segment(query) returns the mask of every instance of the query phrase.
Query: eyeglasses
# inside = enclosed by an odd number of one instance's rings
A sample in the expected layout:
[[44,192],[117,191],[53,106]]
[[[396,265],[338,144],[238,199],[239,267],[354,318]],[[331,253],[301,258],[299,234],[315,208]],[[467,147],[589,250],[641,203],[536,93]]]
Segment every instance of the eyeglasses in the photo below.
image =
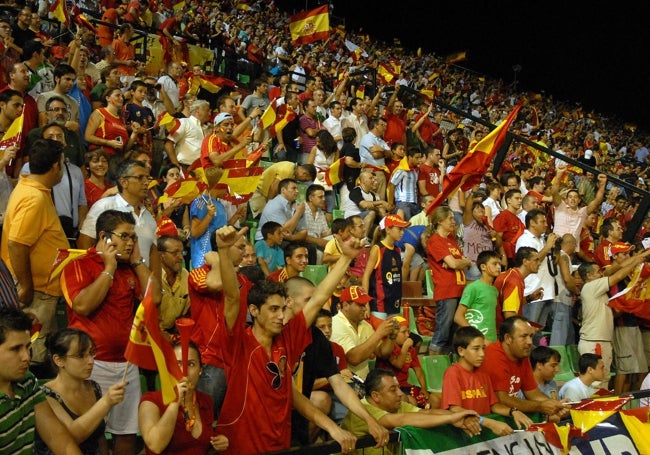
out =
[[154,179],[149,175],[143,174],[145,175],[127,175],[122,177],[125,178],[132,178],[137,180],[141,183],[145,182],[146,181],[150,181]]
[[278,364],[270,360],[266,365],[266,369],[274,376],[271,382],[272,389],[276,390],[280,388],[282,384],[282,380]]
[[117,233],[112,231],[108,231],[108,233],[114,235],[119,238],[121,239],[119,240],[126,241],[131,240],[135,243],[138,239],[138,238],[137,234],[130,234],[125,232],[121,233]]
[[72,355],[74,354],[67,354],[66,357],[81,360],[86,360],[90,358],[94,359],[96,357],[97,353],[96,349],[92,349],[90,350],[84,354],[79,353]]

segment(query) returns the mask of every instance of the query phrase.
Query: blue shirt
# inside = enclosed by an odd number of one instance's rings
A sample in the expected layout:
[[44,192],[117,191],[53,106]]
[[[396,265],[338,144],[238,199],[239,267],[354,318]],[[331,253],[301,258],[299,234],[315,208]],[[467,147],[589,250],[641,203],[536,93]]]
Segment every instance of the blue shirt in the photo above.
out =
[[362,163],[364,163],[376,166],[385,166],[385,158],[377,158],[373,157],[370,151],[370,148],[375,145],[378,145],[387,150],[390,148],[386,142],[381,138],[377,136],[371,132],[367,132],[362,138],[360,142],[359,151],[360,158]]
[[[191,264],[192,268],[197,268],[204,265],[204,255],[211,250],[211,246],[210,239],[217,229],[227,224],[227,216],[224,206],[217,200],[213,198],[209,198],[216,207],[216,211],[209,224],[205,232],[199,237],[190,236],[191,260]],[[207,198],[200,196],[191,203],[190,210],[190,219],[196,218],[201,221],[206,217],[208,212],[207,207]]]
[[278,245],[271,247],[264,240],[260,240],[255,243],[256,256],[263,259],[267,266],[270,272],[272,272],[279,268],[283,267],[285,265],[284,254],[283,250]]
[[[262,212],[259,223],[260,228],[257,232],[255,238],[256,241],[264,239],[261,232],[261,227],[269,221],[273,221],[283,225],[290,219],[292,218],[295,212],[295,202],[291,203],[280,194],[268,201]],[[297,230],[305,229],[304,221],[301,218],[296,229]]]

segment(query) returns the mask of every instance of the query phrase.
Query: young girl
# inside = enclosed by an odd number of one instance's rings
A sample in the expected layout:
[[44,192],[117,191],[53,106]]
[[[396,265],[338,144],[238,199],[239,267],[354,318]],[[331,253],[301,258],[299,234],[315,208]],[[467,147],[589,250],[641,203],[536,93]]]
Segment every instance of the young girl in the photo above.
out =
[[362,281],[362,285],[374,299],[371,303],[371,312],[378,317],[384,319],[390,315],[399,313],[401,305],[402,289],[402,269],[401,252],[399,248],[395,246],[395,242],[401,240],[405,228],[411,225],[397,215],[389,214],[378,223],[384,237],[377,243],[371,247],[367,263]]

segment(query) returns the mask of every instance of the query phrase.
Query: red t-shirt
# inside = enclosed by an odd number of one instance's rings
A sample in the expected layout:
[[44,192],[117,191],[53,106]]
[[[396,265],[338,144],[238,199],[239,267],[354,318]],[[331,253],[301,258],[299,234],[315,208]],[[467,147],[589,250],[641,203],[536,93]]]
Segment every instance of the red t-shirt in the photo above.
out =
[[405,114],[401,116],[397,116],[388,112],[382,116],[386,119],[387,125],[383,138],[389,146],[395,143],[400,143],[406,145],[406,127]]
[[211,153],[223,154],[227,152],[231,147],[222,141],[220,137],[216,134],[211,134],[204,138],[202,142],[200,156],[201,164],[203,168],[208,168],[215,167],[209,157]]
[[436,196],[440,193],[440,189],[441,179],[440,177],[441,173],[439,168],[424,163],[420,165],[418,177],[418,181],[424,181],[427,194],[434,196]]
[[457,362],[445,370],[443,378],[441,409],[447,409],[451,406],[460,406],[465,409],[477,411],[481,415],[490,414],[492,405],[499,401],[495,393],[489,376],[484,372],[476,370],[468,371]]
[[72,303],[79,293],[95,281],[104,272],[104,263],[101,257],[94,248],[89,248],[87,256],[81,257],[69,263],[63,270],[61,277],[61,288],[67,303],[68,326],[82,330],[92,338],[96,346],[97,352],[96,359],[109,362],[125,362],[124,352],[127,345],[134,317],[135,310],[141,296],[140,283],[133,269],[127,264],[119,263],[114,275],[114,279],[101,305],[90,315],[86,317],[75,312],[72,308]]
[[337,364],[339,371],[346,369],[348,367],[345,352],[342,346],[335,342],[330,341],[331,348]]
[[512,361],[506,355],[500,342],[496,342],[488,345],[485,351],[485,358],[483,363],[477,371],[485,373],[489,376],[495,392],[501,391],[508,393],[509,396],[516,396],[520,390],[525,391],[535,390],[537,386],[533,373],[529,358],[527,357],[518,361]]
[[428,241],[426,250],[429,266],[432,271],[432,275],[434,283],[434,298],[436,301],[453,298],[459,298],[462,294],[466,281],[464,270],[456,270],[443,267],[443,258],[450,255],[457,259],[463,259],[462,251],[457,244],[453,237],[444,238],[435,232]]
[[495,231],[503,233],[503,237],[502,237],[504,250],[508,259],[514,259],[516,250],[516,243],[518,238],[522,235],[525,230],[525,226],[517,216],[508,210],[503,210],[494,218],[493,225]]
[[597,262],[595,255],[594,256],[595,242],[593,236],[590,231],[586,227],[582,227],[580,235],[580,239],[579,248],[581,252],[587,256],[593,262]]
[[612,243],[606,239],[603,238],[600,242],[598,246],[594,250],[594,258],[596,263],[599,267],[603,267],[607,266],[611,264],[611,259],[609,253],[609,249]]
[[273,338],[270,356],[254,336],[251,328],[245,328],[244,322],[247,309],[242,305],[236,322],[230,334],[225,324],[220,324],[217,330],[216,343],[220,346],[228,346],[223,351],[228,392],[225,397],[217,425],[217,432],[225,435],[230,442],[225,454],[250,455],[289,448],[291,443],[292,371],[305,349],[311,342],[311,332],[301,311],[283,327],[281,334]]
[[496,325],[498,328],[503,320],[503,311],[515,311],[520,317],[522,314],[522,308],[525,303],[524,296],[525,283],[524,278],[518,268],[511,268],[499,274],[495,280],[494,285],[498,289],[498,294],[496,312]]
[[286,271],[286,268],[282,268],[278,269],[269,274],[266,278],[268,280],[277,282],[282,283],[286,282],[289,278]]
[[[434,133],[439,129],[429,118],[428,114],[418,130],[422,139],[429,145],[434,146],[432,138]],[[425,113],[418,113],[414,119],[417,124],[421,117],[425,115]]]

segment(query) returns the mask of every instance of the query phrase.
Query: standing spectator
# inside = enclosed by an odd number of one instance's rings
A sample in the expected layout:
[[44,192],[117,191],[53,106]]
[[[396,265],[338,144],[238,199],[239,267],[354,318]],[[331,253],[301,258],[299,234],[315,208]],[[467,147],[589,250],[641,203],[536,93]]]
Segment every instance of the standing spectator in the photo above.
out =
[[316,105],[313,99],[309,98],[303,102],[303,110],[304,114],[299,119],[300,128],[299,133],[301,147],[300,145],[301,156],[299,154],[299,163],[306,163],[311,151],[316,144],[317,133],[323,128],[320,121],[316,118]]
[[383,138],[387,124],[384,118],[373,119],[369,124],[371,130],[362,137],[359,148],[361,163],[369,167],[372,167],[378,183],[377,194],[381,200],[386,200],[386,191],[387,185],[385,171],[381,169],[386,165],[386,158],[391,158],[391,152],[390,148]]
[[147,86],[142,80],[135,80],[130,84],[131,97],[130,101],[123,107],[123,120],[128,132],[135,135],[134,146],[138,147],[138,149],[143,150],[150,154],[153,152],[153,137],[151,131],[155,123],[155,118],[151,109],[143,104],[147,94]]
[[29,6],[24,6],[19,11],[11,30],[11,35],[13,39],[13,44],[18,47],[21,54],[24,53],[22,49],[26,42],[30,40],[34,40],[36,38],[36,34],[29,28],[31,24],[32,11]]
[[[105,394],[113,384],[126,380],[124,401],[114,407],[107,420],[106,431],[112,434],[115,452],[128,455],[135,454],[136,436],[138,430],[137,409],[141,394],[138,368],[128,368],[128,363],[124,357],[124,352],[128,342],[134,314],[134,303],[141,298],[152,273],[140,251],[135,226],[136,222],[132,214],[116,210],[105,210],[96,219],[95,246],[91,247],[88,255],[74,260],[65,266],[61,278],[61,287],[66,298],[69,327],[80,329],[89,334],[94,341],[97,349],[95,364],[91,378],[100,384]],[[160,284],[154,279],[151,285],[153,302],[158,305],[161,299]]]
[[440,151],[439,149],[431,148],[427,148],[425,154],[424,161],[420,164],[418,178],[418,187],[420,196],[429,195],[435,197],[441,192],[442,182],[445,172],[444,161],[441,160]]
[[325,189],[320,185],[313,184],[308,187],[306,193],[306,199],[305,210],[303,215],[303,219],[307,232],[306,241],[315,245],[318,249],[318,259],[317,263],[321,264],[322,252],[328,241],[327,237],[331,237],[332,232],[328,224],[327,218],[322,209],[326,199],[325,194]]
[[254,109],[258,109],[264,112],[269,105],[268,93],[268,83],[266,79],[260,78],[254,81],[252,88],[253,88],[253,92],[245,98],[239,110],[239,116],[241,121],[245,121],[247,117],[251,115]]
[[514,267],[511,268],[499,274],[494,283],[498,291],[498,305],[496,314],[497,328],[503,320],[513,316],[521,316],[524,305],[534,299],[540,298],[543,294],[542,288],[528,296],[524,297],[525,283],[525,279],[531,274],[536,274],[539,269],[541,260],[539,257],[536,249],[531,247],[520,247],[515,255]]
[[327,130],[333,137],[336,142],[339,151],[342,151],[344,140],[342,130],[342,122],[341,117],[343,110],[341,103],[337,101],[332,101],[329,106],[329,115],[323,123],[323,125]]
[[431,221],[435,231],[429,239],[426,250],[430,270],[431,268],[434,287],[434,299],[436,303],[435,328],[434,335],[429,346],[430,355],[442,354],[448,344],[450,332],[459,299],[466,284],[466,280],[464,271],[471,266],[471,260],[462,255],[461,249],[455,241],[454,236],[456,229],[453,212],[447,207],[437,207],[431,215]]
[[115,54],[115,59],[113,63],[117,66],[122,76],[134,76],[136,72],[135,48],[131,41],[134,31],[133,26],[128,23],[124,23],[118,29],[116,37],[113,41],[112,44]]
[[2,259],[9,268],[17,282],[19,303],[22,307],[35,316],[42,325],[39,336],[32,345],[32,363],[43,368],[46,359],[45,338],[57,329],[55,311],[57,302],[61,294],[61,290],[58,281],[49,279],[51,266],[57,254],[57,249],[68,249],[69,245],[55,209],[51,193],[54,186],[60,182],[64,171],[64,160],[61,143],[50,140],[37,140],[31,148],[30,174],[21,177],[16,187],[10,195],[6,211],[1,247]]
[[335,141],[331,134],[326,130],[319,130],[316,136],[316,142],[307,159],[307,164],[312,164],[316,167],[317,171],[316,183],[322,186],[325,192],[325,204],[324,208],[328,221],[331,222],[332,212],[336,203],[336,197],[334,189],[331,185],[327,184],[325,177],[331,166],[339,159],[339,152]]
[[0,313],[0,355],[3,360],[3,366],[0,372],[0,389],[6,397],[0,407],[0,431],[2,435],[0,446],[1,453],[31,453],[34,446],[35,432],[55,452],[70,455],[82,454],[75,440],[54,413],[36,379],[29,370],[32,320],[26,313],[14,308],[1,308]]
[[358,98],[353,98],[350,102],[350,108],[351,112],[342,124],[343,127],[349,127],[354,129],[356,133],[354,144],[356,148],[359,148],[361,140],[369,131],[368,120],[364,112],[364,104],[362,99]]
[[393,172],[390,179],[390,185],[393,191],[389,192],[388,201],[390,205],[395,205],[397,214],[404,219],[408,219],[420,212],[421,208],[418,204],[418,181],[419,167],[421,159],[421,151],[417,148],[410,148],[407,153],[406,164],[410,170],[403,169],[398,166]]
[[560,244],[560,250],[555,252],[558,269],[555,279],[557,290],[550,341],[550,346],[562,346],[575,344],[576,340],[572,317],[572,310],[575,298],[579,293],[579,289],[573,275],[573,266],[571,260],[575,252],[577,244],[576,239],[570,234],[565,234],[558,241]]
[[85,166],[88,176],[85,180],[85,191],[87,204],[89,209],[100,199],[105,191],[111,186],[106,176],[108,171],[108,156],[101,148],[87,153],[86,158]]
[[184,258],[183,260],[184,246],[182,241],[178,236],[172,235],[161,235],[157,241],[157,250],[160,255],[162,270],[162,297],[159,309],[159,319],[160,327],[164,334],[172,335],[177,333],[175,323],[176,319],[186,316],[189,312],[190,306],[188,287],[188,281],[189,273],[183,266]]
[[[157,83],[161,85],[162,90],[165,92],[175,108],[178,109],[181,102],[179,86],[180,79],[182,78],[183,72],[183,68],[180,63],[173,61],[168,63],[166,69],[166,73],[162,76],[158,78]],[[173,115],[173,112],[169,113]]]
[[195,100],[190,107],[190,117],[180,119],[178,128],[175,129],[168,135],[164,144],[164,149],[171,163],[185,168],[189,167],[196,159],[200,158],[201,146],[206,134],[203,126],[210,118],[211,112],[209,102],[204,100]]
[[418,103],[419,110],[418,114],[414,117],[414,123],[411,128],[411,129],[424,147],[429,148],[434,148],[434,135],[441,135],[441,130],[437,125],[430,120],[430,115],[433,109],[433,103],[427,103],[424,98]]
[[398,314],[401,308],[402,288],[402,267],[401,250],[394,244],[401,240],[404,234],[404,228],[411,225],[397,215],[390,214],[384,217],[379,224],[381,238],[371,249],[362,282],[363,286],[374,299],[371,308],[372,313],[379,318],[385,319],[390,315]]
[[205,254],[212,250],[211,243],[211,238],[218,228],[225,226],[228,222],[226,211],[222,203],[215,198],[216,190],[212,189],[206,194],[200,195],[193,200],[190,206],[190,237],[191,269],[201,267],[204,263],[204,258]]
[[[477,261],[479,254],[484,251],[493,250],[494,246],[492,239],[496,232],[486,223],[485,212],[485,208],[481,202],[482,195],[470,192],[467,197],[463,215],[463,233],[464,237],[463,248],[463,254],[472,261],[472,265],[466,272],[466,279],[473,281],[481,278],[481,272],[478,266]],[[501,260],[502,266],[507,265]]]
[[343,145],[339,154],[344,159],[343,178],[343,184],[339,187],[340,197],[340,202],[339,207],[343,208],[346,207],[350,191],[357,186],[357,180],[361,172],[362,166],[358,148],[354,145],[356,138],[356,132],[353,128],[345,127],[342,130]]
[[[597,265],[603,268],[611,264],[610,249],[612,245],[622,240],[623,236],[623,230],[618,220],[614,219],[604,220],[601,226],[601,239],[599,243],[595,248],[593,256]],[[607,267],[606,273],[610,274],[616,271],[619,267]]]
[[42,126],[48,123],[48,114],[46,108],[46,103],[48,99],[54,96],[59,96],[64,99],[68,109],[69,116],[64,126],[76,132],[79,132],[79,105],[76,100],[69,95],[76,80],[76,72],[72,66],[62,63],[55,68],[54,75],[55,86],[53,90],[48,92],[44,92],[39,95],[36,100],[39,112],[39,125]]
[[100,75],[101,82],[94,86],[90,94],[90,99],[93,110],[106,106],[106,101],[103,96],[106,89],[111,88],[121,88],[120,76],[121,77],[119,69],[115,66],[111,64],[106,66],[101,72]]
[[384,135],[384,139],[389,146],[391,146],[396,143],[406,144],[406,120],[407,112],[404,108],[404,104],[397,96],[402,86],[396,86],[395,90],[390,98],[383,118],[386,120],[386,129]]
[[493,220],[494,231],[496,231],[497,241],[497,245],[501,245],[502,250],[508,265],[512,265],[514,261],[517,243],[524,232],[526,227],[517,216],[517,212],[521,207],[522,200],[521,191],[518,189],[507,190],[505,197],[507,208],[499,213]]

